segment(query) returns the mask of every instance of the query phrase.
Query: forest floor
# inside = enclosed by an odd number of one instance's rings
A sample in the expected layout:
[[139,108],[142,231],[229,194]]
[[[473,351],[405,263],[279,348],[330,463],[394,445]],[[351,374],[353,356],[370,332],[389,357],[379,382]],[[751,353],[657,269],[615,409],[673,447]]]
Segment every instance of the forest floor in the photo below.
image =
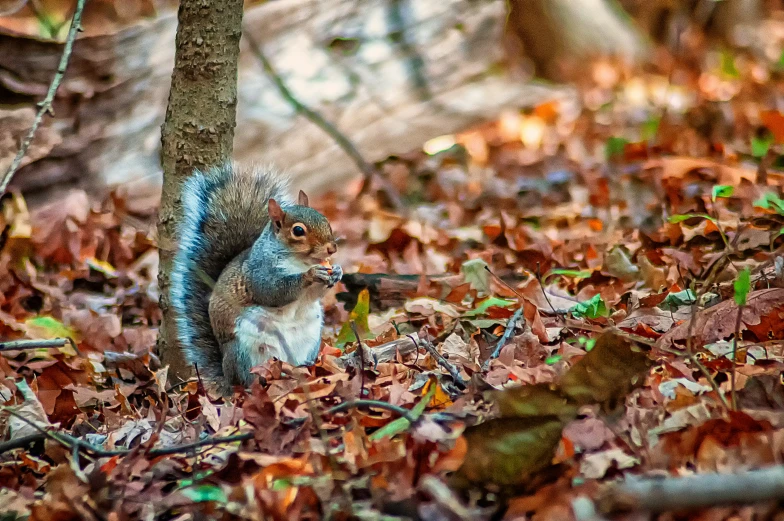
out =
[[[375,190],[348,198],[329,195],[316,202],[343,240],[337,259],[348,276],[328,298],[325,344],[315,367],[297,369],[275,361],[257,370],[263,382],[229,400],[205,393],[197,379],[175,386],[154,352],[159,317],[154,223],[128,214],[122,200],[90,201],[84,192],[71,191],[49,205],[29,210],[18,193],[3,199],[0,263],[0,337],[11,339],[73,338],[73,345],[29,348],[3,344],[0,358],[0,519],[182,519],[230,516],[245,519],[380,519],[382,515],[424,519],[584,519],[621,508],[611,484],[631,475],[682,476],[741,471],[780,463],[784,454],[784,265],[783,116],[781,112],[782,60],[707,52],[695,63],[674,64],[672,71],[631,72],[611,63],[598,63],[584,80],[574,104],[548,103],[455,136],[443,136],[381,165],[406,207],[390,210]],[[749,519],[776,511],[775,501],[748,506],[720,506],[664,518]],[[646,519],[632,500],[623,519]]]

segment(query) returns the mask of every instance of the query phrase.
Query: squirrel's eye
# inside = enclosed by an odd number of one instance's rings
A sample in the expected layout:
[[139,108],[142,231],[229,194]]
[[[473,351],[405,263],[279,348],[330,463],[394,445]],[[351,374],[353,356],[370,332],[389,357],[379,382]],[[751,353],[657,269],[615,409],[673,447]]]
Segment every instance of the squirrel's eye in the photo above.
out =
[[306,233],[304,228],[301,226],[293,226],[292,231],[293,235],[297,237],[303,237]]

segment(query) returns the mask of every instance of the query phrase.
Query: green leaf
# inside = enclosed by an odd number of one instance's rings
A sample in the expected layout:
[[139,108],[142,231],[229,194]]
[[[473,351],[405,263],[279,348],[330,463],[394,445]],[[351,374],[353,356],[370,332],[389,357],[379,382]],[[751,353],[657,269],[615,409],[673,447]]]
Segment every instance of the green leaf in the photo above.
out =
[[272,484],[271,489],[276,491],[288,489],[292,487],[292,482],[290,478],[278,478],[273,480]]
[[622,157],[624,153],[626,144],[629,144],[629,140],[621,137],[609,137],[606,143],[606,158],[611,159],[620,156]]
[[467,312],[462,316],[467,317],[473,317],[485,314],[490,307],[503,307],[505,308],[510,307],[516,304],[516,302],[494,297],[489,297],[481,302],[476,308]]
[[562,359],[562,355],[558,354],[557,354],[549,356],[545,360],[545,364],[548,365],[553,365],[558,362]]
[[222,489],[218,486],[205,484],[181,490],[182,494],[193,502],[216,502],[224,504],[228,502],[228,498]]
[[767,133],[762,136],[753,136],[751,140],[751,152],[753,157],[758,158],[762,158],[766,156],[770,148],[773,143],[774,139],[772,134]]
[[669,293],[658,307],[665,310],[675,310],[680,307],[691,305],[696,301],[696,297],[694,293],[690,288],[679,292]]
[[369,290],[363,289],[358,296],[357,303],[351,312],[348,321],[344,323],[338,335],[336,342],[336,347],[342,349],[346,344],[357,340],[351,326],[351,321],[355,322],[359,333],[363,338],[367,338],[371,336],[368,322],[369,310]]
[[734,57],[731,53],[727,51],[723,51],[721,54],[720,68],[722,73],[727,76],[731,78],[739,78],[740,74],[736,66]]
[[594,297],[586,301],[578,303],[569,310],[574,316],[579,318],[584,317],[591,319],[609,315],[609,313],[606,305],[602,299],[600,294],[597,293]]
[[698,218],[707,219],[715,222],[715,219],[709,215],[705,214],[700,214],[692,213],[690,214],[679,214],[673,215],[668,218],[668,222],[673,223],[679,223],[694,218]]
[[490,292],[490,282],[489,280],[490,274],[487,269],[488,265],[484,260],[479,258],[475,259],[469,260],[462,264],[461,270],[464,275],[465,281],[469,283],[471,287],[475,289],[479,292],[486,293]]
[[738,306],[744,306],[746,303],[748,294],[751,288],[750,275],[750,269],[746,266],[739,274],[734,284],[734,297],[735,301]]
[[718,198],[726,198],[731,197],[734,191],[734,187],[727,185],[715,185],[712,189],[712,194],[711,198],[713,202]]
[[[370,440],[377,440],[386,437],[392,437],[409,429],[410,423],[407,418],[401,417],[391,422],[373,433],[369,437]],[[417,419],[423,414],[427,406],[432,400],[436,393],[438,384],[436,378],[432,378],[429,382],[429,387],[426,393],[423,397],[411,410],[409,414],[412,418]]]
[[[70,338],[76,343],[80,342],[81,338],[79,334],[74,330],[53,317],[49,316],[39,316],[25,320],[25,327],[27,336],[31,338],[41,339]],[[75,356],[77,353],[69,343],[59,349],[60,352],[68,356]]]
[[583,346],[583,347],[586,352],[590,352],[594,347],[596,343],[596,339],[582,336],[578,338],[579,344]]
[[769,210],[775,211],[780,215],[784,215],[784,200],[780,199],[775,193],[771,192],[766,192],[762,197],[754,202],[754,206]]
[[660,123],[660,118],[652,118],[643,123],[641,131],[641,136],[644,141],[649,141],[655,138],[657,134]]
[[592,271],[588,270],[581,270],[559,269],[552,269],[546,273],[542,280],[546,280],[550,276],[558,275],[575,278],[588,278],[592,275]]

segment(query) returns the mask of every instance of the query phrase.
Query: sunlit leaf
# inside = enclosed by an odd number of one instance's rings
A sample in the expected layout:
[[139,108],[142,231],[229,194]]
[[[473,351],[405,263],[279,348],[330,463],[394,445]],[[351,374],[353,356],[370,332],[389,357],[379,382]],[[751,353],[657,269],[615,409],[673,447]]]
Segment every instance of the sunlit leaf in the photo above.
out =
[[61,322],[53,317],[49,316],[37,316],[29,319],[25,321],[26,331],[27,335],[32,338],[41,339],[70,338],[77,342],[81,339],[75,330],[65,325]]
[[690,288],[679,292],[669,293],[659,306],[661,309],[676,310],[678,307],[691,305],[696,301],[696,297],[694,293]]
[[711,197],[714,202],[718,198],[726,198],[731,197],[734,191],[734,187],[727,185],[715,185],[712,189],[712,195]]
[[668,222],[673,223],[680,223],[686,221],[690,219],[695,218],[707,219],[715,222],[715,219],[709,215],[705,214],[695,214],[679,214],[673,215],[668,218]]
[[589,270],[581,270],[559,269],[552,269],[546,273],[542,279],[546,281],[549,277],[558,275],[575,278],[587,278],[591,276],[593,272]]
[[358,296],[356,305],[349,315],[349,319],[342,327],[338,335],[335,347],[342,348],[348,343],[353,342],[357,340],[351,326],[351,321],[355,322],[358,332],[363,339],[371,336],[368,321],[370,306],[369,290],[363,289]]
[[722,51],[720,55],[721,56],[720,67],[721,72],[728,77],[733,78],[739,78],[740,74],[738,70],[735,62],[735,58],[730,52],[726,51]]
[[660,122],[660,118],[651,118],[646,121],[642,124],[641,131],[641,136],[644,141],[649,141],[655,138],[658,132]]
[[228,499],[224,491],[220,487],[213,485],[201,485],[193,487],[187,488],[180,491],[183,495],[192,501],[197,503],[204,502],[216,502],[224,504],[227,503]]
[[472,317],[484,315],[490,307],[500,307],[507,308],[515,305],[516,302],[495,297],[489,297],[481,302],[475,309],[466,312],[463,316],[466,317]]
[[609,315],[608,309],[600,294],[598,293],[588,300],[578,303],[569,310],[575,317],[597,318]]
[[606,143],[606,156],[609,160],[615,158],[619,156],[623,156],[626,145],[630,143],[627,139],[620,137],[609,137]]
[[774,140],[773,136],[769,132],[761,136],[753,136],[751,140],[751,150],[752,156],[758,158],[762,158],[766,156]]
[[781,215],[784,215],[784,200],[780,199],[775,193],[771,192],[766,192],[765,194],[754,202],[754,206],[769,210],[774,211]]
[[562,359],[562,355],[558,354],[548,356],[545,360],[545,364],[549,365],[553,365],[558,362]]
[[751,289],[750,270],[747,266],[738,275],[738,277],[734,283],[734,299],[738,306],[742,306],[746,305],[747,297]]

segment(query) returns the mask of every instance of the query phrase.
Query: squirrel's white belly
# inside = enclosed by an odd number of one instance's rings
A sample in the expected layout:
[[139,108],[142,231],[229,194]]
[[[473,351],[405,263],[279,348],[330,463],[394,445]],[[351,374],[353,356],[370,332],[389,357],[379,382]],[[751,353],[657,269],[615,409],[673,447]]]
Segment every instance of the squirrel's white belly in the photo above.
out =
[[246,308],[236,323],[235,334],[241,349],[248,355],[254,367],[274,358],[281,360],[295,366],[312,364],[316,360],[320,347],[323,322],[323,312],[320,300],[295,302],[286,306],[272,308],[253,306]]

